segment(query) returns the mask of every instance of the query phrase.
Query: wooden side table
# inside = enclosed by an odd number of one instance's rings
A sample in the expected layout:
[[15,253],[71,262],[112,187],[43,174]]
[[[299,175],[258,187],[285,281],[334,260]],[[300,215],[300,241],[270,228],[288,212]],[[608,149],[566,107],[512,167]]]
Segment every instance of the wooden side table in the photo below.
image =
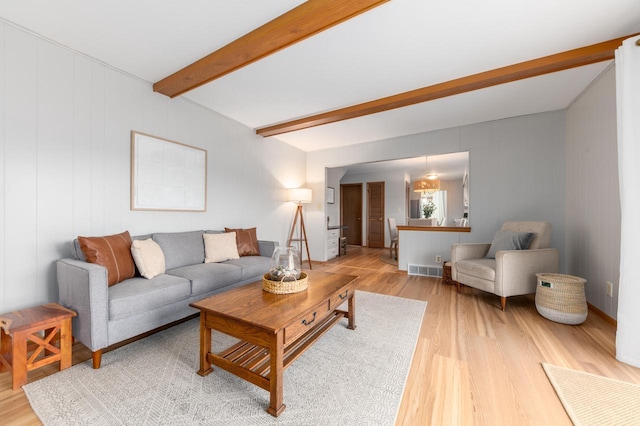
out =
[[[12,387],[14,391],[27,383],[27,372],[58,361],[60,371],[70,367],[72,362],[72,342],[71,319],[76,316],[76,313],[55,303],[51,303],[0,315],[0,372],[11,371],[12,375]],[[36,345],[31,352],[28,347],[29,341]],[[60,343],[56,347],[56,340]]]

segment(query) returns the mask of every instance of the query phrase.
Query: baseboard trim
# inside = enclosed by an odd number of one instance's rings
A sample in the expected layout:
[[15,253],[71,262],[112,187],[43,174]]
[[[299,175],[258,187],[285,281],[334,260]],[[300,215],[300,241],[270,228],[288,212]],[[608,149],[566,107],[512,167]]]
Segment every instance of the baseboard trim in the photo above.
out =
[[612,325],[617,328],[617,320],[616,320],[608,315],[604,312],[596,307],[590,303],[587,303],[589,309],[602,318],[608,323]]

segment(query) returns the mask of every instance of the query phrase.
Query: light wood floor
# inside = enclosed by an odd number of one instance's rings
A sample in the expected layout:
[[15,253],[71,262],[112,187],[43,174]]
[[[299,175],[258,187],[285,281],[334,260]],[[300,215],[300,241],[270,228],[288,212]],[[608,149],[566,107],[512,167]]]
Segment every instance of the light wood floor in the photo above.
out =
[[[545,362],[640,384],[640,370],[615,360],[615,328],[592,312],[585,323],[579,326],[562,325],[546,320],[536,312],[532,295],[509,298],[506,312],[500,311],[499,297],[465,287],[462,294],[457,294],[454,287],[444,285],[439,279],[411,276],[378,259],[387,250],[354,248],[350,246],[347,255],[322,264],[314,264],[314,269],[358,275],[357,288],[361,290],[423,300],[428,303],[413,361],[398,415],[397,425],[572,425],[540,365]],[[0,424],[17,425],[40,425],[22,390],[12,391],[9,373],[1,373],[0,378]],[[78,343],[74,348],[74,363],[90,359],[90,352]],[[29,373],[29,382],[56,371],[50,366]]]

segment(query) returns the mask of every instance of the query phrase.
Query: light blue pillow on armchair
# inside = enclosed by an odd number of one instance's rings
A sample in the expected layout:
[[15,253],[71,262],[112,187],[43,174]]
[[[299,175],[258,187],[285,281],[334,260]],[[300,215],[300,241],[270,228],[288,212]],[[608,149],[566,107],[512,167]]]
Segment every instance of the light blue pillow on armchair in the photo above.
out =
[[534,233],[522,232],[503,230],[499,230],[496,234],[489,250],[485,258],[489,258],[494,259],[497,251],[502,250],[527,250],[535,234]]

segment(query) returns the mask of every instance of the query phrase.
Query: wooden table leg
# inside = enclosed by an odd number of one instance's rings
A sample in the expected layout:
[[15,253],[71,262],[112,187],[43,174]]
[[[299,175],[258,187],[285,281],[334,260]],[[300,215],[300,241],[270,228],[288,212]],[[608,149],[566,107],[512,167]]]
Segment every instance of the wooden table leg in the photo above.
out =
[[9,359],[11,354],[12,346],[12,340],[10,336],[5,332],[3,328],[0,328],[0,357],[3,359],[0,359],[0,372],[11,371],[11,367],[8,363],[7,359]]
[[60,371],[71,367],[72,363],[72,322],[71,318],[62,320],[60,330],[60,338],[59,342],[60,348]]
[[207,328],[206,323],[206,315],[203,311],[200,314],[200,368],[197,373],[199,375],[204,377],[211,373],[213,370],[210,363],[208,359],[208,355],[211,350],[211,329]]
[[25,384],[27,383],[27,333],[22,331],[20,332],[15,332],[12,337],[12,389],[17,390]]
[[356,328],[355,319],[355,293],[354,293],[349,297],[348,302],[348,312],[349,310],[348,324],[347,328],[353,330]]
[[270,405],[266,412],[276,417],[284,411],[286,407],[283,403],[283,396],[284,344],[284,333],[281,329],[273,338],[270,346]]

